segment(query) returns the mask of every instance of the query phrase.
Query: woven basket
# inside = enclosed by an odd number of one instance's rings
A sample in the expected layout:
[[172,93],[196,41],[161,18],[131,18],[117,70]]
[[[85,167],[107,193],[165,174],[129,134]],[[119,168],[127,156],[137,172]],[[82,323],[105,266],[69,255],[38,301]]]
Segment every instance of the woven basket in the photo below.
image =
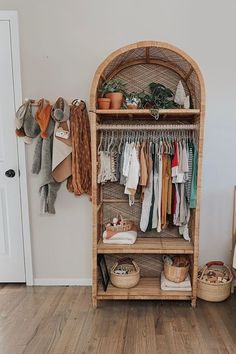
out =
[[[220,302],[225,300],[230,296],[231,286],[232,279],[233,279],[231,271],[229,267],[222,262],[218,261],[214,261],[208,263],[200,270],[201,274],[198,280],[197,296],[202,299],[207,301],[214,302]],[[205,273],[205,272],[210,269],[215,270],[222,270],[222,269],[227,271],[229,275],[229,281],[228,281],[224,283],[210,283],[203,280],[203,277]]]
[[117,232],[126,232],[131,230],[133,225],[133,222],[130,220],[125,219],[120,215],[117,217],[122,221],[122,225],[106,225],[106,231]]
[[[125,258],[121,259],[112,266],[110,273],[110,278],[111,282],[115,287],[122,288],[131,288],[137,285],[139,281],[140,277],[140,269],[137,264],[136,262],[129,258]],[[127,274],[118,274],[114,273],[114,272],[118,266],[120,266],[121,265],[125,266],[132,270],[132,272]]]
[[169,262],[164,262],[164,274],[166,278],[167,279],[173,282],[178,283],[179,283],[185,280],[188,274],[189,269],[189,265],[185,267],[180,267],[174,266],[168,263]]

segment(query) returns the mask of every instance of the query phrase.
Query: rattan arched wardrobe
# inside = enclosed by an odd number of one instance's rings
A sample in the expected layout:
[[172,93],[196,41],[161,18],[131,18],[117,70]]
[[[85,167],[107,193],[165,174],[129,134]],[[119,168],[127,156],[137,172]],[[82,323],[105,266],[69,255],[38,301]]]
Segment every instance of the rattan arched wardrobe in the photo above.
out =
[[[92,192],[93,214],[93,273],[92,288],[93,306],[97,307],[97,300],[142,299],[162,300],[166,299],[183,300],[191,300],[192,307],[196,305],[196,298],[199,246],[199,220],[203,140],[204,127],[205,99],[204,81],[198,66],[194,60],[181,50],[169,44],[155,41],[144,41],[125,46],[117,50],[108,56],[97,69],[92,84],[90,95],[90,109],[92,152]],[[170,231],[164,231],[159,235],[153,233],[140,237],[134,245],[107,245],[102,242],[102,234],[105,224],[115,215],[120,213],[125,217],[132,218],[138,222],[140,211],[141,203],[138,199],[134,206],[129,207],[119,183],[108,183],[101,185],[97,183],[98,156],[97,150],[101,128],[103,124],[107,125],[117,123],[121,124],[147,122],[152,122],[158,130],[159,124],[194,124],[197,130],[198,146],[197,206],[191,213],[190,225],[191,229],[191,242],[186,241],[181,237],[172,236]],[[126,83],[127,90],[132,91],[146,90],[150,82],[159,82],[174,91],[179,80],[183,83],[186,92],[191,96],[192,104],[191,109],[159,109],[159,120],[155,120],[149,110],[129,110],[125,109],[119,110],[101,110],[97,109],[98,90],[103,81],[111,78],[117,78]],[[136,287],[129,289],[119,289],[109,284],[106,293],[99,282],[100,275],[97,263],[97,254],[104,254],[109,268],[118,256],[131,255],[137,262],[141,269],[141,280]],[[161,254],[189,254],[191,258],[191,271],[192,291],[188,292],[166,292],[160,290],[160,274],[162,265]]]

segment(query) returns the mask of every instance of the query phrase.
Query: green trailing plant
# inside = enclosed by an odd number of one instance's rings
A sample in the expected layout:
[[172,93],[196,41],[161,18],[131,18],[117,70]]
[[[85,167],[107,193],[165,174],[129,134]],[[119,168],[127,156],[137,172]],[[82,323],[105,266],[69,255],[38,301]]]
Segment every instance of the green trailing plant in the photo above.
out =
[[120,92],[124,94],[125,96],[126,90],[125,92],[125,87],[126,85],[120,80],[114,79],[110,79],[112,80],[104,81],[103,83],[99,89],[98,92],[100,93],[101,97],[104,97],[107,93],[116,92]]
[[141,101],[141,104],[143,108],[165,109],[172,108],[177,108],[180,106],[174,102],[174,93],[168,88],[161,84],[152,82],[149,86],[150,93],[145,93],[144,91],[138,94]]
[[152,98],[150,94],[146,93],[143,91],[138,94],[138,98],[139,97],[141,103],[141,107],[144,108],[148,108],[152,107]]

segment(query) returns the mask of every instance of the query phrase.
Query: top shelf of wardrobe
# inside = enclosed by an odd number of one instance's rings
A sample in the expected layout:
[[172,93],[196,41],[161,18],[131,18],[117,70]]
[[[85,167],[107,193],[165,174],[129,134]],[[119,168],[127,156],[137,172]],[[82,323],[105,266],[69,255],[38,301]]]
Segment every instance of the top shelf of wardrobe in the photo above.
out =
[[[147,109],[125,109],[115,110],[111,109],[105,110],[97,109],[96,108],[95,113],[105,117],[111,116],[122,116],[120,117],[127,116],[131,116],[129,117],[137,116],[141,117],[142,116],[150,116],[152,115],[151,110]],[[188,118],[192,118],[192,117],[200,114],[200,109],[160,109],[159,111],[159,115],[162,116],[171,116],[171,118],[176,117],[180,119],[181,117]]]

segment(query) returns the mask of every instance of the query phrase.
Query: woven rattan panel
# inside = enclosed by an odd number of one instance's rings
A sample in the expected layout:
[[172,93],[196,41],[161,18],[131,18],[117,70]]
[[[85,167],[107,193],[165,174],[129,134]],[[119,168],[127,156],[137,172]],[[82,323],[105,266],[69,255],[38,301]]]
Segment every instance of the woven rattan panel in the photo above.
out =
[[[125,218],[133,221],[138,227],[140,222],[141,212],[141,206],[142,206],[140,202],[135,203],[133,206],[129,206],[127,197],[124,193],[124,186],[118,184],[118,183],[111,182],[107,183],[103,186],[103,199],[120,199],[122,200],[127,199],[127,203],[125,202],[108,203],[104,203],[103,210],[103,223],[104,225],[110,222],[115,217],[120,214]],[[151,231],[147,232],[138,231],[138,237],[179,237],[178,228],[174,226],[170,225],[164,230],[159,234],[155,229]],[[137,201],[140,197],[139,194],[136,195]]]
[[197,76],[195,72],[194,73],[193,71],[188,80],[189,84],[190,84],[194,91],[192,93],[192,98],[194,107],[199,108],[200,106],[201,96],[201,92],[199,80],[198,81]]
[[183,57],[169,49],[155,47],[151,47],[149,50],[149,55],[151,60],[152,57],[153,59],[162,60],[175,64],[175,65],[186,73],[190,70],[191,66]]
[[[140,92],[145,91],[147,94],[149,91],[149,84],[153,82],[159,83],[164,85],[169,88],[174,92],[175,92],[178,83],[181,78],[177,73],[172,70],[159,65],[147,64],[142,64],[140,65],[135,65],[127,68],[123,70],[115,76],[118,80],[119,79],[126,84],[126,88],[128,92]],[[185,93],[189,96],[189,91],[185,83],[183,82]]]
[[[149,60],[161,60],[172,63],[179,68],[186,74],[188,73],[191,67],[189,63],[181,56],[175,52],[171,50],[163,48],[153,47],[149,47]],[[105,78],[109,77],[112,73],[114,71],[121,66],[128,62],[140,60],[146,60],[146,48],[137,48],[121,54],[119,55],[112,61],[109,64],[106,68],[103,74]]]
[[118,259],[123,258],[127,256],[132,258],[137,263],[140,268],[141,276],[144,277],[156,277],[160,276],[160,274],[163,268],[163,264],[162,262],[161,255],[149,255],[141,254],[139,255],[135,254],[121,255],[118,254],[114,255],[105,255],[107,265],[109,270]]
[[103,190],[103,199],[123,199],[121,200],[127,199],[127,204],[128,202],[128,196],[124,194],[124,186],[120,184],[117,182],[107,182],[102,186]]
[[127,52],[123,53],[118,56],[112,61],[109,64],[106,68],[103,74],[104,77],[106,78],[110,76],[113,71],[119,67],[127,62],[133,61],[141,59],[145,59],[145,55],[146,51],[145,48],[136,48],[138,49],[133,49]]
[[[191,93],[194,108],[199,108],[200,98],[200,83],[194,70],[191,74],[192,69],[191,64],[179,54],[169,49],[157,47],[140,48],[132,49],[117,56],[107,65],[102,75],[103,79],[113,77],[114,73],[118,72],[120,67],[122,69],[115,77],[119,78],[128,83],[127,87],[128,91],[134,91],[138,92],[143,90],[147,91],[148,84],[152,82],[158,82],[163,84],[174,91],[177,83],[181,79],[187,94],[189,94],[184,78],[186,77]],[[148,64],[148,61],[153,61],[161,61],[164,63],[168,63],[175,68],[177,72],[181,73],[182,77],[174,71],[166,68],[164,66],[152,64]],[[135,62],[138,64],[123,69],[125,66]],[[140,61],[147,63],[145,64],[141,64],[137,62]],[[149,56],[147,60],[147,48],[149,52]]]

